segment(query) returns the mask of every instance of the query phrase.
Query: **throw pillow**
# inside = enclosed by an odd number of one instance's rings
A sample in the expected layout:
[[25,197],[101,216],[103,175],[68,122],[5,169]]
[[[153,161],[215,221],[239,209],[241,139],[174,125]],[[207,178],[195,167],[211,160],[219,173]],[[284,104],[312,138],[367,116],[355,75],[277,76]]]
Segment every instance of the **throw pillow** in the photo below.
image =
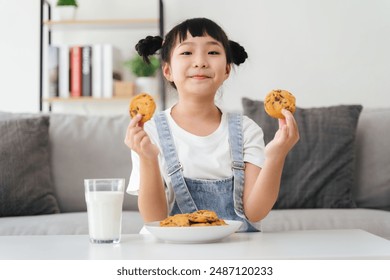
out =
[[49,122],[49,117],[37,117],[33,118],[3,118],[0,122],[0,217],[59,213],[59,208],[54,193],[53,184],[51,176],[49,150],[49,140],[48,136]]
[[357,164],[356,168],[357,180],[357,184],[355,190],[355,198],[358,207],[365,208],[376,208],[390,211],[390,165],[389,148],[390,130],[387,129],[390,122],[390,108],[364,108],[361,115],[357,129]]
[[[342,105],[338,106],[305,109],[297,108],[294,115],[300,132],[300,140],[287,156],[282,176],[279,196],[274,208],[279,209],[304,208],[352,208],[356,207],[353,197],[352,190],[354,184],[355,152],[355,134],[359,116],[362,109],[362,105]],[[272,140],[278,128],[278,121],[268,116],[264,109],[264,103],[246,98],[242,98],[244,114],[253,119],[263,130],[266,144]]]
[[[63,114],[52,114],[50,117],[50,128],[49,132],[51,144],[51,152],[53,179],[59,205],[62,212],[86,211],[83,180],[89,178],[128,178],[131,172],[131,153],[127,146],[123,143],[125,136],[127,127],[129,123],[129,117],[124,114],[116,116],[90,116]],[[138,210],[137,196],[125,195],[123,205],[124,210]]]

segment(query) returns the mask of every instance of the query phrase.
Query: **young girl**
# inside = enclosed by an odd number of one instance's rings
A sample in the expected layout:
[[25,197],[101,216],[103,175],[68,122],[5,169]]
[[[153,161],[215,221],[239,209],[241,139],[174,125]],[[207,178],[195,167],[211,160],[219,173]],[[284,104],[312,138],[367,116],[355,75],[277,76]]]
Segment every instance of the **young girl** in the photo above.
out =
[[141,124],[139,115],[133,118],[128,126],[125,143],[132,151],[132,162],[133,166],[128,189],[129,194],[138,194],[139,210],[145,222],[157,221],[178,213],[188,213],[203,209],[214,210],[221,219],[244,221],[241,231],[260,231],[260,222],[271,210],[278,196],[282,171],[286,155],[299,139],[297,125],[291,113],[286,110],[282,111],[286,119],[279,119],[279,128],[273,140],[265,147],[261,128],[252,120],[239,114],[226,113],[215,105],[214,100],[217,90],[229,76],[233,63],[239,65],[247,59],[247,53],[239,44],[229,40],[220,26],[207,18],[195,18],[184,21],[172,29],[165,38],[148,36],[136,45],[137,52],[148,62],[148,56],[154,54],[161,48],[162,70],[165,77],[178,92],[178,102],[170,108],[156,114],[151,121]]

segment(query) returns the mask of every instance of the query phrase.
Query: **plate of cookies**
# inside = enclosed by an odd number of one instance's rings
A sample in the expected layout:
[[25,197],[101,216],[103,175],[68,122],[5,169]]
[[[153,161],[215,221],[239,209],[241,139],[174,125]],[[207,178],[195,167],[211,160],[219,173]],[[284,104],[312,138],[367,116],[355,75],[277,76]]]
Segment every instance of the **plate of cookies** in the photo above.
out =
[[195,212],[186,214],[178,214],[170,216],[163,220],[144,224],[145,228],[158,239],[168,242],[177,243],[208,243],[220,241],[237,231],[241,227],[242,223],[241,221],[231,220],[224,220],[218,217],[214,211],[208,210],[200,210]]

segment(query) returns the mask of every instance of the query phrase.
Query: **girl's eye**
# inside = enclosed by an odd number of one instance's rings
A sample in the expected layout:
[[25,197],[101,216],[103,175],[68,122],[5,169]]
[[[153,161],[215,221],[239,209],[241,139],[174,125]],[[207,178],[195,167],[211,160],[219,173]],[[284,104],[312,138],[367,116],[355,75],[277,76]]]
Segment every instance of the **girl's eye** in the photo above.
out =
[[191,52],[187,51],[183,52],[182,51],[181,55],[191,55]]
[[217,51],[211,51],[207,54],[214,55],[218,55],[221,53]]

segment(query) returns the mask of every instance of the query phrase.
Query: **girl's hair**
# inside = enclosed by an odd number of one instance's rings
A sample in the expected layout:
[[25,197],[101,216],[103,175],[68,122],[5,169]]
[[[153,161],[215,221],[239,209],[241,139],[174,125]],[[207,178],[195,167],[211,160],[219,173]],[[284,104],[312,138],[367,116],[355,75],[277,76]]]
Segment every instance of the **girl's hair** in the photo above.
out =
[[244,62],[248,56],[244,48],[237,43],[228,39],[228,37],[220,26],[214,22],[206,18],[192,18],[184,21],[176,26],[165,36],[165,40],[159,36],[151,37],[153,36],[148,36],[144,39],[140,40],[136,45],[135,48],[139,55],[142,56],[145,62],[150,63],[148,56],[155,54],[161,48],[161,58],[163,62],[169,63],[172,49],[179,38],[179,42],[186,40],[188,31],[193,37],[205,36],[208,35],[221,43],[225,49],[227,62],[229,64],[233,63],[238,65]]

